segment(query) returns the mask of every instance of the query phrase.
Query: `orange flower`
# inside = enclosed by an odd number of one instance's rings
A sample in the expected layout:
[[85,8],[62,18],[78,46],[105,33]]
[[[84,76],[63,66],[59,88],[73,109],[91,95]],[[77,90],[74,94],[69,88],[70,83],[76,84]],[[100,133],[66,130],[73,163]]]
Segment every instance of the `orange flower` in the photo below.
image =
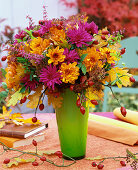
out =
[[100,57],[100,54],[97,50],[96,52],[96,48],[92,47],[93,48],[87,48],[87,50],[83,51],[83,54],[87,54],[87,55],[84,60],[83,62],[85,65],[88,72],[92,70],[92,68],[96,65],[101,68],[102,66],[102,61],[98,60],[102,57]]
[[[116,55],[116,51],[115,50],[104,47],[105,48],[101,48],[99,49],[101,53],[101,58],[102,60],[106,60],[107,62],[111,64],[112,63],[116,63],[114,62],[118,60],[118,58],[114,55]],[[110,53],[115,54],[111,56]]]
[[45,49],[46,51],[46,47],[47,49],[50,44],[50,40],[46,39],[43,40],[42,38],[38,37],[36,38],[35,38],[31,41],[30,45],[31,53],[36,54],[42,55],[40,54],[42,54]]
[[60,72],[62,73],[61,78],[62,76],[62,81],[66,83],[68,83],[68,82],[72,84],[76,83],[75,82],[76,79],[77,81],[79,74],[79,68],[75,65],[77,65],[77,62],[75,62],[73,63],[71,65],[71,63],[67,65],[66,63],[63,63],[61,66]]
[[53,28],[50,28],[51,39],[56,43],[62,42],[62,40],[65,40],[66,34],[65,36],[65,31],[62,29],[60,30],[55,27],[51,27]]
[[64,49],[63,48],[61,49],[60,50],[58,45],[55,49],[50,49],[48,50],[48,54],[46,56],[50,58],[48,61],[48,64],[54,63],[52,64],[57,65],[59,61],[60,62],[63,62],[65,58],[65,55],[63,55]]

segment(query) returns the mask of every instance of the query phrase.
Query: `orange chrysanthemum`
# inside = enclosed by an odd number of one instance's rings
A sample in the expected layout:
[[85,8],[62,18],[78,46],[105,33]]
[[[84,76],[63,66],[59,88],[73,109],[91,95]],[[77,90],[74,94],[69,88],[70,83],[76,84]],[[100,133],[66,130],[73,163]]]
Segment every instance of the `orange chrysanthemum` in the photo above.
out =
[[75,65],[77,65],[77,62],[75,62],[73,63],[71,65],[71,63],[67,65],[68,64],[64,63],[61,65],[60,72],[62,73],[61,78],[62,76],[62,80],[64,83],[68,83],[68,82],[72,84],[76,83],[75,82],[76,79],[77,81],[79,74],[79,68]]
[[61,49],[60,50],[58,45],[55,49],[49,49],[48,52],[47,57],[51,58],[48,60],[48,64],[54,63],[52,64],[57,65],[59,61],[60,62],[63,62],[65,58],[65,55],[63,55],[64,49],[63,48]]
[[40,54],[42,54],[45,49],[46,51],[46,47],[47,49],[50,44],[50,40],[46,39],[43,40],[41,37],[36,37],[38,38],[34,38],[31,42],[30,45],[31,53],[36,54],[42,55]]
[[96,65],[101,68],[102,66],[102,61],[98,60],[101,59],[100,53],[97,51],[96,52],[96,48],[92,47],[93,48],[87,48],[87,50],[83,51],[83,54],[87,54],[87,55],[84,60],[83,62],[85,65],[88,72],[92,70],[92,68]]
[[[105,47],[106,48],[101,48],[99,49],[101,53],[101,58],[102,60],[106,60],[107,62],[111,64],[112,63],[116,63],[114,62],[118,60],[119,59],[115,56],[116,54],[116,51]],[[110,53],[115,54],[115,55],[112,55],[111,57]]]
[[66,34],[65,36],[65,31],[62,29],[60,30],[55,27],[54,27],[50,28],[51,39],[55,42],[53,43],[55,43],[59,44],[58,43],[63,41],[61,40],[65,40]]
[[18,89],[19,87],[20,81],[23,77],[25,75],[23,66],[20,64],[16,65],[16,63],[13,63],[9,65],[8,66],[6,69],[6,73],[7,71],[6,76],[6,83],[8,88],[12,88],[16,89],[14,88]]

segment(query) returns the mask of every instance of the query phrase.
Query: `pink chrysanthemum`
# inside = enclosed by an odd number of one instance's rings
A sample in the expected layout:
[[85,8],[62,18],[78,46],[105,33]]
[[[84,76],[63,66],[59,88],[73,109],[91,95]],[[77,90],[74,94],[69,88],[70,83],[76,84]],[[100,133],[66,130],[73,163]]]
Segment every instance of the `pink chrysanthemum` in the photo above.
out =
[[76,44],[77,47],[82,47],[82,45],[84,45],[88,46],[87,42],[93,41],[92,40],[92,36],[87,32],[83,26],[79,26],[78,30],[77,28],[71,29],[69,29],[68,33],[67,31],[67,35],[70,39],[69,42],[73,43],[71,44]]
[[30,88],[28,89],[33,90],[37,87],[38,83],[34,78],[31,82],[30,77],[30,75],[26,74],[28,75],[24,75],[26,76],[21,79],[22,84],[23,82],[26,89]]
[[41,27],[38,31],[40,35],[44,35],[45,33],[49,31],[49,30],[52,26],[52,21],[50,20],[48,21],[46,21],[44,25],[41,25]]
[[66,48],[65,47],[63,54],[63,55],[67,56],[66,57],[64,61],[65,62],[68,64],[70,63],[77,62],[78,58],[79,60],[80,58],[78,54],[75,50],[75,49],[70,51]]
[[51,88],[51,86],[54,91],[54,88],[55,84],[61,84],[62,83],[60,79],[61,73],[59,72],[57,72],[57,70],[56,66],[53,66],[53,68],[51,64],[45,68],[42,68],[41,72],[40,73],[40,81],[44,83],[48,88]]
[[82,23],[78,24],[82,26],[83,26],[87,32],[91,33],[92,34],[98,34],[98,27],[93,21],[90,23],[86,23],[88,22]]

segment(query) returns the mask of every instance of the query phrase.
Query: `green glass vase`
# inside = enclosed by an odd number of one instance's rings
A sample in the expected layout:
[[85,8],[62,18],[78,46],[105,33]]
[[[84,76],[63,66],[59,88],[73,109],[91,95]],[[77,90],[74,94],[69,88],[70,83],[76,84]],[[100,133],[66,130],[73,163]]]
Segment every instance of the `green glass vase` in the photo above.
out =
[[60,141],[61,149],[62,153],[66,155],[75,159],[81,159],[85,157],[86,149],[87,135],[88,123],[89,107],[86,107],[86,102],[83,102],[83,106],[85,107],[85,112],[84,116],[80,111],[80,107],[79,109],[76,105],[77,95],[72,91],[69,90],[71,89],[65,89],[64,93],[61,94],[63,98],[62,105],[61,107],[56,109],[56,117],[58,128],[59,137]]

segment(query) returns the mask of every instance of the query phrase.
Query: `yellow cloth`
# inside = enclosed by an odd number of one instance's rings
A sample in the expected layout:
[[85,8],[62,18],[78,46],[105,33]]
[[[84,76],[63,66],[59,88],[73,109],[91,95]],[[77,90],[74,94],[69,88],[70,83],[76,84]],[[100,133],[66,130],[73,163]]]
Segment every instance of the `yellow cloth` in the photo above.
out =
[[130,145],[138,144],[138,126],[125,122],[109,118],[97,115],[91,114],[89,115],[88,126],[88,134],[94,135],[97,136],[107,139],[119,142]]
[[125,117],[121,114],[120,108],[116,108],[115,110],[114,108],[113,114],[117,117],[122,120],[133,124],[138,125],[138,112],[134,111],[133,111],[126,109],[127,113]]

